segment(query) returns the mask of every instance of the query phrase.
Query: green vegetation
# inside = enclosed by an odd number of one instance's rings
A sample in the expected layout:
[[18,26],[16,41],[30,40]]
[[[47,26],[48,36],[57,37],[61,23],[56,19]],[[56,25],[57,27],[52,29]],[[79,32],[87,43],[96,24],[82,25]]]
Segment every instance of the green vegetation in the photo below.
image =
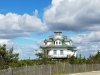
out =
[[26,66],[37,65],[45,64],[43,65],[48,64],[52,64],[61,63],[76,64],[100,64],[100,53],[98,49],[98,52],[94,55],[90,55],[90,57],[86,58],[81,56],[81,55],[77,57],[72,56],[71,58],[61,59],[56,60],[58,59],[52,59],[45,57],[43,53],[38,53],[36,54],[37,58],[38,59],[31,60],[33,59],[19,60],[19,55],[20,54],[16,53],[13,52],[14,48],[12,47],[11,49],[7,49],[6,46],[7,45],[1,45],[0,48],[0,69],[2,69],[12,67],[20,67],[28,65]]
[[5,43],[4,45],[0,45],[0,69],[5,69],[11,67],[19,67],[23,66],[36,64],[37,61],[35,60],[29,60],[31,59],[23,60],[19,60],[19,55],[20,54],[16,53],[13,52],[14,48],[13,47],[9,49],[7,49]]
[[12,48],[8,50],[7,49],[5,44],[2,46],[0,46],[0,68],[8,68],[10,66],[15,66],[18,61],[18,55],[20,54],[14,53],[13,52],[13,48]]

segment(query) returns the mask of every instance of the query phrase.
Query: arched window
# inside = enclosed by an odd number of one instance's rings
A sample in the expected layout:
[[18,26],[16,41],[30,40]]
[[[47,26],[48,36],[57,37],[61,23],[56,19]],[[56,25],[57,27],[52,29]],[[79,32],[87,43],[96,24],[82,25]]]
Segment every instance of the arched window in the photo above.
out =
[[58,41],[57,40],[56,45],[58,45]]
[[61,45],[62,44],[60,40],[57,40],[53,43],[56,45]]
[[60,40],[59,42],[59,46],[61,44]]

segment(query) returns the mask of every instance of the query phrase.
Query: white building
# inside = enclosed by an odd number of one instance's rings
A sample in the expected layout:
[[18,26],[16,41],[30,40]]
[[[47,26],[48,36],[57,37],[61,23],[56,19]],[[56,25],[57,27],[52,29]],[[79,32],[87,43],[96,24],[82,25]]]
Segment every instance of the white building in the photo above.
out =
[[72,44],[72,41],[71,40],[66,37],[68,36],[63,36],[62,32],[54,32],[55,35],[51,36],[49,36],[49,39],[45,39],[44,41],[44,45],[42,46],[41,47],[45,56],[49,58],[70,58],[72,56],[76,56],[76,52],[75,48]]

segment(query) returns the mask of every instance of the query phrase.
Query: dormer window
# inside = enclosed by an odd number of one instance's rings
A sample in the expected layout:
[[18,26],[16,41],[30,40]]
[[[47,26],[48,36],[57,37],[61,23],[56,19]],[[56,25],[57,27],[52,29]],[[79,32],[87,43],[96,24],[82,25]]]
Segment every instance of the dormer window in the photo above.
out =
[[61,45],[63,43],[59,40],[57,40],[53,43],[56,45]]
[[58,45],[58,42],[56,42],[56,45]]
[[60,40],[59,42],[59,46],[61,44]]

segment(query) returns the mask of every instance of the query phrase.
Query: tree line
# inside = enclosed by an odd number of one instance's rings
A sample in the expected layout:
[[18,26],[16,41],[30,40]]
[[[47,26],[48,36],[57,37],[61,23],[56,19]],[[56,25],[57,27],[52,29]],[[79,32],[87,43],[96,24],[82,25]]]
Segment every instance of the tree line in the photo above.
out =
[[90,55],[87,59],[86,57],[82,57],[81,55],[76,57],[72,56],[71,58],[61,59],[52,59],[44,57],[43,53],[38,53],[36,54],[37,58],[38,59],[31,59],[19,60],[19,55],[20,54],[16,53],[13,52],[14,48],[13,47],[9,49],[7,49],[5,43],[4,45],[0,45],[0,69],[3,69],[11,67],[20,67],[25,66],[38,65],[45,64],[43,65],[48,64],[52,64],[61,63],[76,64],[100,64],[100,53],[99,49],[98,52],[94,55]]

